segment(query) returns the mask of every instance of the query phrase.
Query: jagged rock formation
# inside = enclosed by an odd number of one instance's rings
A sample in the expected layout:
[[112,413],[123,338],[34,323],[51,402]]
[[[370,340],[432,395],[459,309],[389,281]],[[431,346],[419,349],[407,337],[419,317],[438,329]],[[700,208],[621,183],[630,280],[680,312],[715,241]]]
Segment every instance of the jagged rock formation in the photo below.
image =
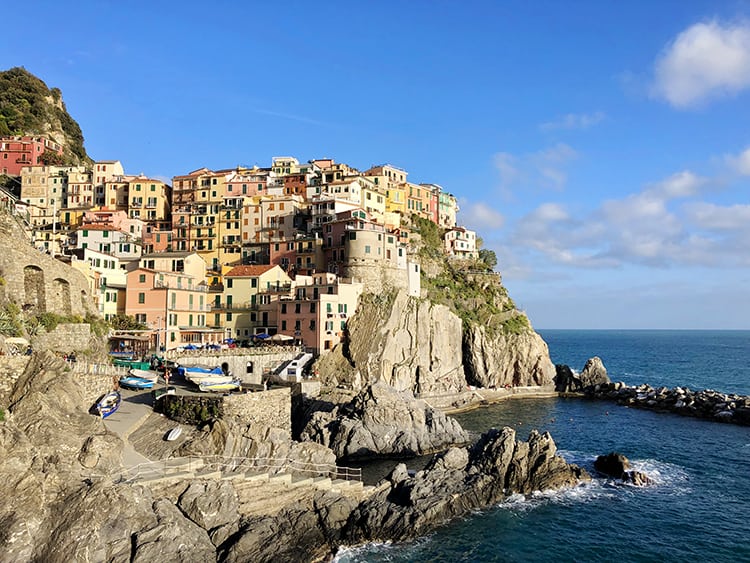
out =
[[466,386],[462,364],[461,347],[462,322],[448,307],[409,297],[404,290],[382,296],[364,295],[356,314],[348,322],[349,341],[347,347],[339,346],[330,355],[324,356],[318,366],[323,384],[331,386],[344,385],[357,391],[374,382],[383,382],[398,390],[407,390],[415,394],[424,393],[456,392]]
[[610,382],[607,371],[599,357],[597,356],[588,359],[581,373],[580,377],[582,384],[586,387]]
[[555,365],[556,374],[554,379],[555,383],[555,390],[559,392],[579,392],[584,390],[593,386],[610,383],[607,371],[600,358],[595,356],[588,360],[580,374],[576,374],[569,366],[562,364]]
[[514,429],[488,431],[471,448],[454,448],[435,457],[426,469],[411,477],[402,463],[379,485],[374,493],[360,503],[328,493],[317,495],[309,505],[291,506],[276,515],[253,519],[243,525],[232,543],[219,549],[219,559],[230,562],[283,560],[290,561],[306,561],[330,555],[338,544],[352,545],[367,541],[406,540],[429,532],[449,519],[465,515],[478,508],[493,505],[512,494],[572,486],[591,477],[583,470],[567,463],[556,455],[556,446],[549,435],[532,432],[528,442],[516,442]]
[[482,387],[523,386],[544,386],[552,384],[555,373],[555,369],[550,359],[547,344],[536,332],[531,331],[515,334],[491,333],[485,326],[476,325],[468,328],[464,333],[464,365],[469,383]]
[[301,439],[322,444],[333,450],[339,459],[364,458],[382,456],[409,456],[420,455],[440,450],[452,445],[467,443],[468,436],[455,419],[433,409],[423,401],[417,400],[407,392],[400,392],[380,382],[367,387],[349,403],[335,407],[331,410],[319,410],[313,413],[301,434]]
[[631,466],[629,460],[623,455],[615,452],[606,455],[598,456],[594,463],[594,468],[599,472],[610,477],[621,480],[625,483],[630,483],[636,486],[644,486],[652,483],[652,480],[644,473],[630,469]]
[[90,161],[83,145],[83,136],[80,126],[68,113],[62,98],[61,91],[57,88],[49,89],[44,82],[20,66],[4,71],[0,71],[0,135],[44,135],[55,141],[64,147],[64,156],[61,164],[83,164]]

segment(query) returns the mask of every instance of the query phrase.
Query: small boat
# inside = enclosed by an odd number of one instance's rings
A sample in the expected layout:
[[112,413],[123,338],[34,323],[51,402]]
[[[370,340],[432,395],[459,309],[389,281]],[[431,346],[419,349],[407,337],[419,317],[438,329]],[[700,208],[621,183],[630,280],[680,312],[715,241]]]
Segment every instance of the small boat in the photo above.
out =
[[134,376],[125,376],[120,378],[119,383],[121,386],[130,389],[150,389],[154,386],[155,382],[152,380]]
[[225,383],[233,381],[234,378],[230,375],[223,374],[191,374],[189,373],[186,377],[187,380],[199,386],[202,383]]
[[116,412],[120,405],[121,401],[121,394],[117,391],[111,391],[105,395],[96,405],[96,409],[101,418],[105,418]]
[[204,392],[226,392],[236,390],[241,388],[241,380],[229,380],[231,381],[219,382],[218,383],[202,382],[198,383],[199,389]]
[[129,373],[130,375],[144,379],[148,379],[154,381],[156,381],[159,375],[159,373],[155,371],[151,370],[140,369],[134,368],[130,368]]
[[196,366],[179,366],[176,373],[186,379],[193,377],[199,377],[202,375],[225,375],[221,367],[207,368]]
[[182,431],[182,427],[176,427],[169,431],[166,436],[166,440],[169,441],[173,441],[177,440],[180,436]]

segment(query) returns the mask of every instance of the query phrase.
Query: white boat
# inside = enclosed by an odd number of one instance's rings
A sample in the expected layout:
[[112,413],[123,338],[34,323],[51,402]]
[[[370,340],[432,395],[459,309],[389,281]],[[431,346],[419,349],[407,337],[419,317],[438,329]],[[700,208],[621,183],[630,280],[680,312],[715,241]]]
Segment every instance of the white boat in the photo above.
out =
[[222,375],[212,374],[195,374],[189,373],[186,377],[188,380],[197,385],[203,384],[222,383],[230,382],[234,379],[231,375],[221,374]]
[[146,370],[134,368],[130,368],[129,372],[132,376],[150,380],[156,382],[159,375],[158,372],[151,370]]
[[241,389],[242,382],[239,380],[230,380],[229,381],[217,383],[199,383],[199,389],[204,392],[220,392],[222,393],[236,390]]
[[166,440],[169,441],[173,441],[177,440],[180,436],[182,431],[182,427],[176,427],[169,431],[166,436]]

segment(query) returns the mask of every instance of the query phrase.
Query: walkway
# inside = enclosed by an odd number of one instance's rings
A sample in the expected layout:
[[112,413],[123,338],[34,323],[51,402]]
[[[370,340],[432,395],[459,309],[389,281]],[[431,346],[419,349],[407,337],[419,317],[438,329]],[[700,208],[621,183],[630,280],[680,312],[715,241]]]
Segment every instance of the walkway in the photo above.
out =
[[123,465],[128,468],[152,461],[136,451],[128,440],[129,436],[142,425],[153,412],[150,391],[134,391],[121,389],[122,402],[118,410],[103,421],[107,429],[117,434],[125,443],[123,450]]

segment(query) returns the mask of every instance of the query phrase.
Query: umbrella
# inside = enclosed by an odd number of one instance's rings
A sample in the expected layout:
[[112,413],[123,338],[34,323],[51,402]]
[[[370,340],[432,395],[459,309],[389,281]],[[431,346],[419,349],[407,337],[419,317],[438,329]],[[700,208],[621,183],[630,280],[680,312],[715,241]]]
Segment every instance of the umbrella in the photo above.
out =
[[270,340],[276,342],[289,341],[293,340],[293,337],[278,333],[270,337]]
[[266,333],[262,333],[254,335],[254,338],[261,339],[266,339],[270,337],[270,335]]
[[188,350],[196,350],[197,348],[196,346],[192,344],[189,344],[183,347],[185,348],[183,349]]

